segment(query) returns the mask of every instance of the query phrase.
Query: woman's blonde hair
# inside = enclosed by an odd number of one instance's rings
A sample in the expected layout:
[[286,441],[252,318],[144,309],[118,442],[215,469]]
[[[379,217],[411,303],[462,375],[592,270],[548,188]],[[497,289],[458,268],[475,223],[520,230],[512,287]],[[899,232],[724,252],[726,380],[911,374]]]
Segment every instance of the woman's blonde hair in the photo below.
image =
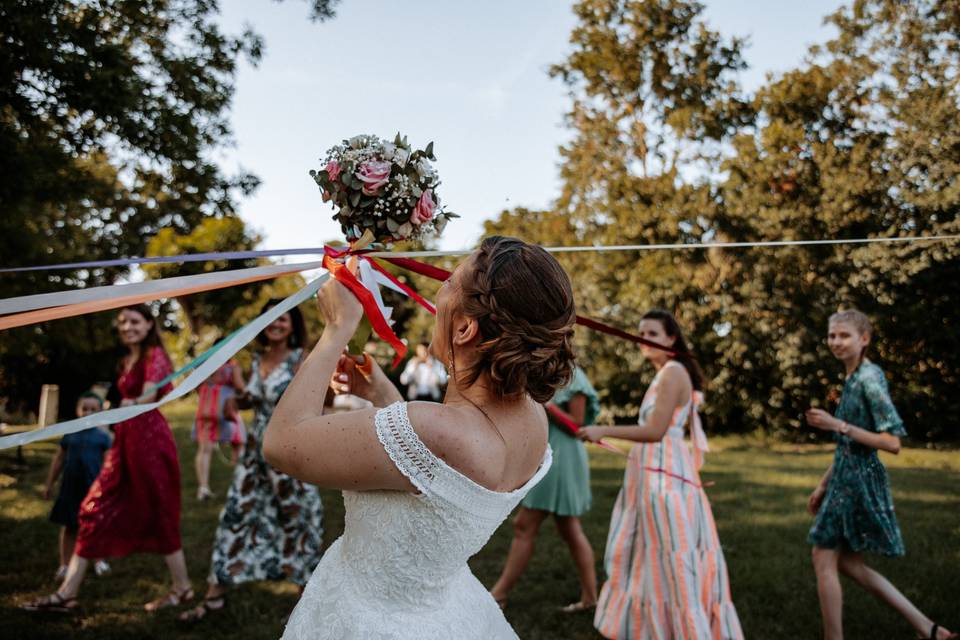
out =
[[862,335],[872,335],[872,324],[868,317],[863,313],[855,309],[849,309],[836,312],[829,317],[829,324],[832,324],[841,322],[850,324]]

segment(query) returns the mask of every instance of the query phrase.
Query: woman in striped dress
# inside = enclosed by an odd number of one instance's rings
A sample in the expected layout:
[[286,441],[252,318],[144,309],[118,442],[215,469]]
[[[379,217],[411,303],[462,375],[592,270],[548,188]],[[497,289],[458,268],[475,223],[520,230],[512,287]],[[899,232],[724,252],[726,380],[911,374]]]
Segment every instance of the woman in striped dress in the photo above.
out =
[[[601,589],[594,624],[603,636],[613,639],[739,639],[744,636],[731,598],[726,566],[711,510],[698,474],[708,444],[695,409],[701,398],[702,374],[689,351],[676,320],[667,311],[653,310],[644,315],[639,330],[641,337],[668,347],[676,354],[643,345],[642,353],[658,370],[641,404],[638,427],[584,427],[579,436],[594,441],[609,436],[638,442],[630,452],[622,488],[614,506],[604,561],[608,579]],[[692,448],[684,443],[684,426],[690,424]]]

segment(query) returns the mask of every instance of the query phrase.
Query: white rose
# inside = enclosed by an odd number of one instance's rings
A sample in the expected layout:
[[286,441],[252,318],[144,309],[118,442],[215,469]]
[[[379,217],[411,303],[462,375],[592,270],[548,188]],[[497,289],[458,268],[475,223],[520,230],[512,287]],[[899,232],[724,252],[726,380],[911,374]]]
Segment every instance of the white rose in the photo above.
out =
[[361,134],[350,138],[349,143],[350,147],[354,149],[359,149],[365,146],[367,141],[366,136]]
[[382,146],[382,151],[381,155],[384,160],[390,160],[394,158],[396,153],[398,150],[394,144],[390,143],[384,143]]
[[401,148],[395,148],[394,161],[401,167],[405,167],[406,164],[409,158],[410,153],[408,150]]
[[421,177],[426,178],[433,178],[435,175],[434,169],[426,158],[420,158],[417,163],[416,167],[418,172]]

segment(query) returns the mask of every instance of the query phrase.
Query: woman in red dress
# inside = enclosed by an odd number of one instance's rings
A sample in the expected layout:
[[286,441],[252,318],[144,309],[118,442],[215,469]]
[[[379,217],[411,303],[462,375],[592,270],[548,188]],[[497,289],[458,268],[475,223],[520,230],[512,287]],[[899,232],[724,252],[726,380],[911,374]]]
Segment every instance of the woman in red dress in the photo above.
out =
[[[180,536],[180,472],[176,446],[169,425],[159,411],[152,410],[135,418],[116,424],[114,444],[80,508],[78,537],[65,579],[57,592],[24,605],[25,609],[68,612],[78,607],[77,595],[91,559],[120,557],[139,552],[162,554],[172,576],[172,590],[164,596],[145,605],[145,610],[152,611],[178,605],[193,598]],[[152,387],[172,372],[171,362],[160,341],[154,315],[144,304],[125,308],[120,312],[117,325],[120,338],[129,351],[120,364],[117,385],[122,397],[121,406],[153,402],[171,389],[169,383],[158,390]]]

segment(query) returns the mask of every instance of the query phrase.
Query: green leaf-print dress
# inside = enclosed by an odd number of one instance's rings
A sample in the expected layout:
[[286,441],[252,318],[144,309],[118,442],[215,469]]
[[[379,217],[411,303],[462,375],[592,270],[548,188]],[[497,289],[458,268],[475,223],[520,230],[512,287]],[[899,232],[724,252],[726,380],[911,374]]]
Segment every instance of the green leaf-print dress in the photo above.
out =
[[[833,471],[823,502],[808,536],[808,542],[819,547],[860,552],[868,551],[888,556],[902,556],[905,551],[901,534],[896,518],[887,474],[876,449],[864,446],[838,433]],[[846,380],[836,417],[854,426],[878,433],[886,432],[901,437],[906,435],[903,423],[891,400],[883,371],[870,361],[866,360]]]

